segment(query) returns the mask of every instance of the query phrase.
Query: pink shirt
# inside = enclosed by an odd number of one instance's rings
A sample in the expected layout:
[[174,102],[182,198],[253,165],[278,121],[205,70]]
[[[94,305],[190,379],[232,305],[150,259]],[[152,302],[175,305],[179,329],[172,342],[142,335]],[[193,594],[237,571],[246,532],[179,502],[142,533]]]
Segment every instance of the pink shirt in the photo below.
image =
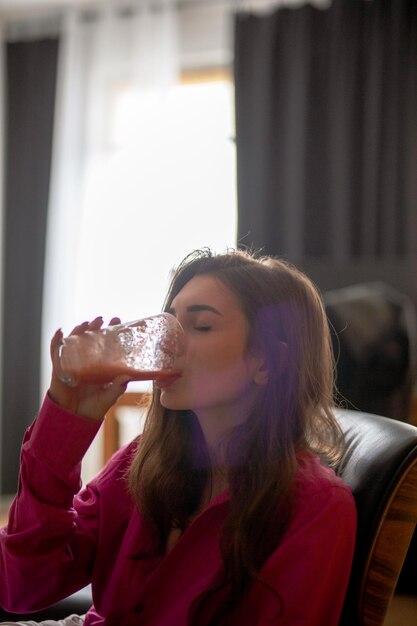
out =
[[[228,497],[226,492],[213,501],[190,525],[169,553],[161,558],[140,558],[141,554],[154,544],[154,536],[134,506],[127,491],[125,476],[137,444],[131,444],[119,450],[94,480],[80,492],[80,463],[101,424],[73,415],[58,407],[47,397],[36,420],[28,430],[23,443],[21,473],[18,493],[11,509],[8,526],[0,531],[0,605],[9,611],[22,612],[41,609],[92,582],[94,606],[86,616],[85,626],[186,626],[188,612],[192,603],[217,577],[221,569],[219,537],[228,508]],[[353,498],[348,488],[312,455],[304,455],[296,480],[294,512],[288,529],[279,545],[262,567],[260,574],[277,592],[280,598],[258,582],[252,583],[247,596],[227,624],[233,626],[337,626],[349,577],[355,539],[356,513]]]

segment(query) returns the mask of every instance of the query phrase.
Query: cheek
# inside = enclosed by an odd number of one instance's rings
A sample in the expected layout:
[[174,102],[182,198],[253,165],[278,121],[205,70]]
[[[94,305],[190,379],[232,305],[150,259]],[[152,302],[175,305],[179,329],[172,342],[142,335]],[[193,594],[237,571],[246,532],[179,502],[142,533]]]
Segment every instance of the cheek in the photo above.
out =
[[229,353],[211,360],[205,359],[201,365],[194,362],[186,374],[169,388],[161,392],[161,403],[165,408],[174,409],[189,409],[193,410],[214,405],[233,402],[243,397],[253,382],[249,369],[243,358],[238,358]]
[[184,379],[184,390],[186,389],[191,398],[198,398],[205,399],[206,403],[209,403],[211,398],[214,402],[221,397],[232,397],[243,392],[252,381],[250,370],[243,355],[233,350],[224,349],[219,351],[214,355],[208,355],[198,363],[195,362],[189,373]]
[[241,367],[245,359],[245,354],[240,342],[226,342],[220,338],[219,339],[204,346],[199,345],[194,348],[191,345],[190,354],[190,363],[195,371],[201,371],[202,373],[211,374],[218,372],[226,371]]

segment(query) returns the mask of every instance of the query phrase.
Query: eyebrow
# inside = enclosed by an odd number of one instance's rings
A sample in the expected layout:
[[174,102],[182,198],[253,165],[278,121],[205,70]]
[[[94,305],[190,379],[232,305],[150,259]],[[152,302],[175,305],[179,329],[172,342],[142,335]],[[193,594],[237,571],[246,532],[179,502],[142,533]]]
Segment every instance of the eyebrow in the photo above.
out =
[[[187,307],[186,311],[190,313],[195,312],[204,311],[208,311],[220,316],[223,316],[221,312],[214,307],[204,304],[195,304]],[[169,310],[170,313],[175,313],[175,310],[172,306]]]

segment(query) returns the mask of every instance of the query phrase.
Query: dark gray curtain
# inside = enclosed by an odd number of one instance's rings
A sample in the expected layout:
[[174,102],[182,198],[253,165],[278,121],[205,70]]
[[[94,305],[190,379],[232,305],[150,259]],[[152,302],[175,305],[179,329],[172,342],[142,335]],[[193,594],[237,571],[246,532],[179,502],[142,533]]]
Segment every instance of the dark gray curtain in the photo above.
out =
[[279,9],[269,15],[237,14],[235,22],[235,69],[238,196],[238,236],[240,245],[260,247],[267,253],[282,255],[303,266],[323,289],[331,289],[366,280],[385,280],[417,300],[416,270],[417,266],[417,2],[413,0],[334,0],[326,11],[307,5],[300,8]]
[[5,220],[4,224],[5,266],[3,300],[3,337],[1,441],[1,493],[10,494],[16,492],[21,441],[26,428],[34,418],[39,404],[41,315],[45,238],[49,183],[58,44],[56,38],[37,41],[8,43],[6,51],[7,65],[5,199]]

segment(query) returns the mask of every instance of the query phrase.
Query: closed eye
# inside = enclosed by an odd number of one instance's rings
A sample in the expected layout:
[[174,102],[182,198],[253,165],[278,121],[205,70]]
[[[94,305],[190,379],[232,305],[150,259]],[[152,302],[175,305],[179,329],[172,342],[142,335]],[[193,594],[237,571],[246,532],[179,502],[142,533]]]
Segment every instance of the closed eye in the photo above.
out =
[[201,326],[196,326],[193,328],[197,331],[201,332],[205,332],[210,331],[212,327],[207,325],[199,325]]

